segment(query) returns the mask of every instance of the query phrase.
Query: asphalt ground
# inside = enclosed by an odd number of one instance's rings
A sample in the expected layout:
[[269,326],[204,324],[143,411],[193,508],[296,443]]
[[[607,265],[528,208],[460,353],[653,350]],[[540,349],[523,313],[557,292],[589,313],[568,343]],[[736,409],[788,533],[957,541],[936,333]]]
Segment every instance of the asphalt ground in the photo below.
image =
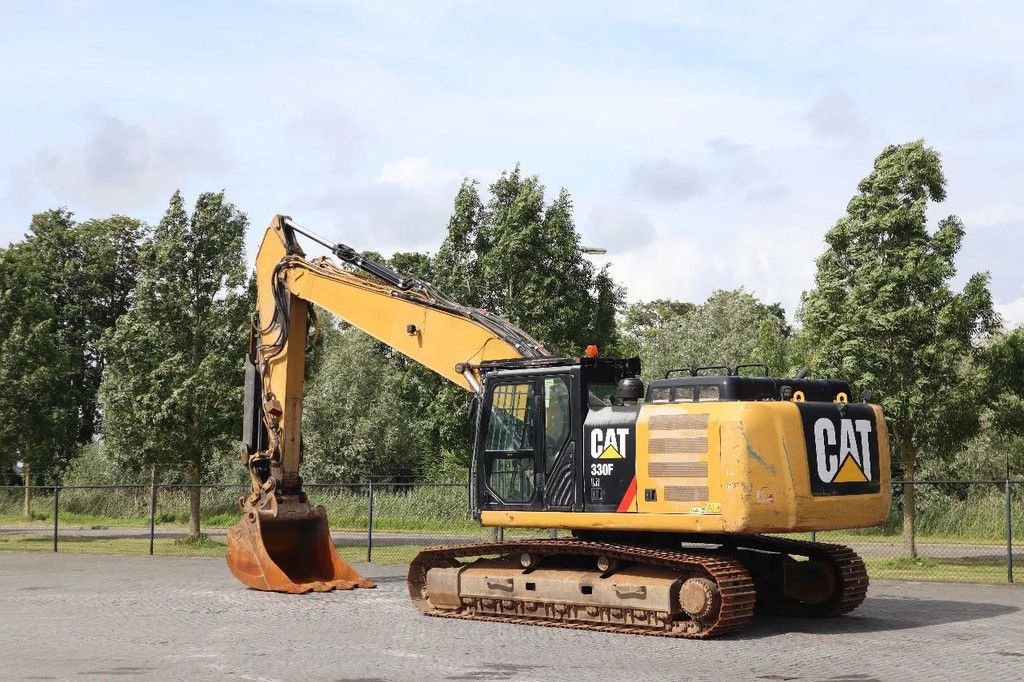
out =
[[864,605],[850,616],[824,620],[758,617],[745,632],[710,641],[690,641],[421,617],[408,600],[402,566],[356,565],[359,570],[379,583],[378,589],[296,596],[249,591],[236,582],[220,559],[0,553],[0,679],[135,679],[356,680],[789,680],[1024,679],[1024,587],[875,581]]

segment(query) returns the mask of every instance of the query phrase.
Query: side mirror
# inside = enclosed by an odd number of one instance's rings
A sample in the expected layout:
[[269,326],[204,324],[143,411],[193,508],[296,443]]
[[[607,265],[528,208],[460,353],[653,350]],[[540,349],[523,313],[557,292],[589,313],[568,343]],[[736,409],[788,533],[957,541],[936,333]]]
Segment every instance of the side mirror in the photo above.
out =
[[467,410],[466,415],[471,421],[474,420],[478,410],[479,402],[479,398],[475,393],[472,397],[470,402],[467,406]]

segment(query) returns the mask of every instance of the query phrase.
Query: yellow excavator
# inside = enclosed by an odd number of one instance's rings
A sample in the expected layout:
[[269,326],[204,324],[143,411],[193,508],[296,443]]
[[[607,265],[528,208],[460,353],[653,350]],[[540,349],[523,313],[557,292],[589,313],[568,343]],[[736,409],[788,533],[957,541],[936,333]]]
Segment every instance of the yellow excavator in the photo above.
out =
[[[287,217],[277,216],[270,224],[257,255],[258,298],[246,368],[242,457],[252,479],[252,493],[240,500],[242,518],[228,533],[227,563],[235,576],[250,588],[295,593],[374,586],[340,557],[332,542],[324,509],[310,506],[299,475],[305,347],[314,303],[471,392],[477,407],[470,485],[471,511],[484,527],[570,530],[569,536],[427,548],[409,566],[408,587],[414,605],[426,615],[702,639],[734,631],[747,624],[755,612],[808,616],[836,616],[853,610],[864,600],[869,582],[862,560],[848,547],[784,537],[788,533],[874,526],[886,520],[891,502],[888,430],[880,407],[853,398],[847,382],[822,379],[769,377],[764,366],[680,367],[643,386],[638,358],[605,358],[589,347],[582,357],[556,358],[535,338],[493,313],[458,304],[426,282],[403,276],[341,244],[331,243]],[[329,249],[342,264],[327,257],[307,259],[296,238],[299,233]]]

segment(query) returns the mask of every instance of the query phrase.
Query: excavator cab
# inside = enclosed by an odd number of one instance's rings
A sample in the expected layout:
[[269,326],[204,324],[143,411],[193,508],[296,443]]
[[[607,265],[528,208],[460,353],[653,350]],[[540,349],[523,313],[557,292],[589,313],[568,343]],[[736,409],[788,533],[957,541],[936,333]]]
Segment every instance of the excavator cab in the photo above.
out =
[[484,380],[481,408],[478,412],[473,475],[473,513],[479,519],[481,511],[522,510],[549,511],[580,511],[616,505],[632,477],[626,466],[620,466],[616,476],[591,478],[583,465],[590,458],[585,425],[592,410],[599,409],[610,418],[632,416],[635,422],[636,402],[624,404],[617,397],[618,384],[623,379],[635,377],[639,370],[638,358],[584,358],[575,359],[539,359],[489,362],[480,367]]

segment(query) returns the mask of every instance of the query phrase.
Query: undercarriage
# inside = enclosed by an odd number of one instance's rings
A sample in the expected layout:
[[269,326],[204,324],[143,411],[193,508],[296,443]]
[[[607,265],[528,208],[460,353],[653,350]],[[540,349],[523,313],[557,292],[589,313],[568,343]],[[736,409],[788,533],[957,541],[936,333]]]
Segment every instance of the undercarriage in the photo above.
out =
[[409,566],[408,583],[411,597],[420,611],[431,616],[675,637],[709,638],[744,628],[755,612],[799,616],[836,616],[853,610],[865,599],[868,579],[862,560],[851,550],[842,546],[766,536],[719,536],[635,533],[578,532],[575,538],[529,540],[423,549]]

